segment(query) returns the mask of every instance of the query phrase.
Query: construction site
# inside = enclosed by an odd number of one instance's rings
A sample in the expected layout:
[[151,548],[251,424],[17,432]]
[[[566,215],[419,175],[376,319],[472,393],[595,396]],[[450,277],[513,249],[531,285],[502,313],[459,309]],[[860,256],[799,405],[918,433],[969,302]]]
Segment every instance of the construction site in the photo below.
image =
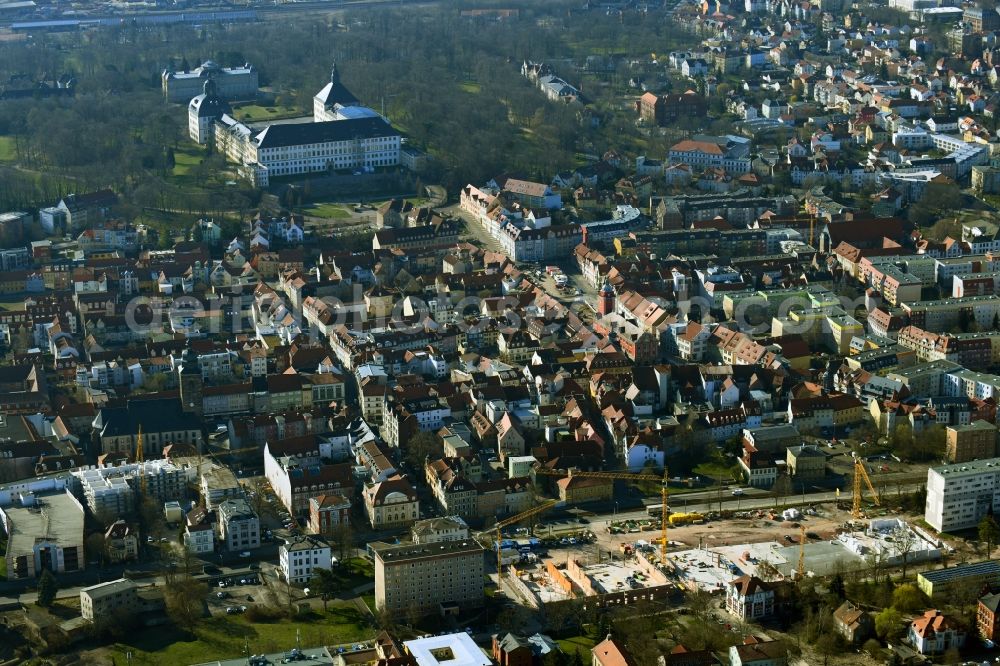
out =
[[733,578],[744,575],[756,576],[765,580],[795,580],[801,571],[803,576],[822,576],[863,569],[876,563],[880,566],[900,566],[905,559],[908,565],[940,559],[941,549],[936,539],[920,528],[893,517],[862,522],[858,521],[846,523],[832,534],[801,531],[795,542],[764,541],[700,547],[669,553],[667,561],[677,582],[689,589],[712,591],[720,590]]
[[663,599],[678,591],[677,583],[654,563],[656,549],[648,545],[637,550],[625,548],[619,557],[610,557],[588,553],[566,553],[559,557],[545,559],[538,563],[522,567],[512,566],[507,579],[519,597],[533,607],[580,598],[596,599],[601,606],[635,603],[641,600],[654,600]]
[[[915,564],[941,559],[943,544],[926,531],[899,518],[883,505],[862,465],[855,460],[854,490],[850,503],[833,502],[804,506],[729,512],[685,513],[666,511],[666,483],[661,486],[662,505],[650,507],[649,518],[591,522],[590,538],[564,539],[550,552],[538,552],[512,559],[505,580],[523,602],[535,607],[579,598],[598,598],[603,603],[631,603],[638,600],[663,598],[682,589],[720,591],[733,579],[747,574],[766,580],[794,580],[803,576],[823,576],[875,566],[890,567]],[[500,544],[500,528],[524,519],[525,513],[497,524],[496,538]],[[554,501],[526,512],[532,516],[556,505]],[[653,475],[628,475],[631,479],[656,480]],[[580,473],[597,477],[619,477],[609,473]]]

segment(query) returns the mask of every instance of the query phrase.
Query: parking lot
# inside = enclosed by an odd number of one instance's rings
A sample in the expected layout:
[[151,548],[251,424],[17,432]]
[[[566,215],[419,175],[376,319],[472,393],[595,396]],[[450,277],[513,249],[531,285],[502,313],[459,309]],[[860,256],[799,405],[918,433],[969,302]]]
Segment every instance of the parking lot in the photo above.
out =
[[265,591],[262,580],[259,574],[255,572],[244,574],[219,577],[211,581],[208,604],[211,614],[234,614],[245,612],[249,605],[263,601],[261,597]]

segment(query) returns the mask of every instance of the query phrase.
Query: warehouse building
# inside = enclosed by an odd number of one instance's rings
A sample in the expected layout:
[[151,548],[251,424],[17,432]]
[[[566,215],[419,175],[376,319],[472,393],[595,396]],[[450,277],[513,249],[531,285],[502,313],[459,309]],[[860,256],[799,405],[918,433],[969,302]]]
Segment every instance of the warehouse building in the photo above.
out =
[[933,601],[947,599],[953,595],[966,591],[973,591],[977,593],[981,590],[996,585],[1000,582],[1000,562],[992,561],[984,561],[976,563],[963,564],[952,567],[922,572],[917,577],[918,587]]
[[80,571],[85,569],[84,546],[84,507],[68,492],[40,496],[26,494],[21,496],[19,503],[0,507],[0,521],[8,537],[6,560],[7,576],[9,580],[33,578],[39,575],[44,568],[56,573]]

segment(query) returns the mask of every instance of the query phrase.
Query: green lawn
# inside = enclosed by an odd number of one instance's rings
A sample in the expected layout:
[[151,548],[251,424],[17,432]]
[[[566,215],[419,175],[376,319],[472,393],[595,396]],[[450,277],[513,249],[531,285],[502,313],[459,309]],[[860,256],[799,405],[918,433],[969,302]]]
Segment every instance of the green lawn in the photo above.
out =
[[16,161],[16,157],[14,148],[15,142],[14,138],[9,136],[0,136],[0,163],[12,163]]
[[178,180],[182,180],[188,176],[193,168],[199,164],[205,156],[201,150],[193,145],[185,145],[174,151],[174,166],[171,174]]
[[296,107],[271,105],[267,106],[263,106],[255,104],[244,105],[234,108],[234,116],[241,120],[245,120],[253,122],[267,120],[294,117],[303,115],[301,111]]
[[327,219],[332,219],[337,220],[348,219],[352,216],[346,208],[330,203],[320,203],[314,204],[304,209],[304,214],[312,216]]
[[0,310],[10,311],[17,310],[24,310],[24,305],[23,300],[19,299],[14,299],[12,300],[0,300]]
[[577,636],[569,638],[557,640],[561,650],[568,655],[574,652],[578,653],[586,664],[591,659],[591,649],[595,644],[595,640],[587,636]]
[[478,94],[481,90],[481,86],[478,82],[466,81],[459,84],[459,88],[463,91],[467,93],[474,94]]
[[358,557],[347,560],[342,567],[335,569],[335,573],[337,573],[344,588],[352,588],[369,583],[374,583],[374,567],[373,563],[364,558]]
[[132,652],[132,665],[189,665],[242,656],[247,646],[252,654],[283,651],[295,647],[297,631],[303,648],[354,642],[371,638],[375,634],[355,607],[349,604],[332,604],[325,615],[321,610],[302,620],[271,623],[251,623],[243,616],[224,616],[201,620],[192,637],[172,627],[166,627],[140,632],[133,639],[114,645],[118,663],[124,663],[125,652]]

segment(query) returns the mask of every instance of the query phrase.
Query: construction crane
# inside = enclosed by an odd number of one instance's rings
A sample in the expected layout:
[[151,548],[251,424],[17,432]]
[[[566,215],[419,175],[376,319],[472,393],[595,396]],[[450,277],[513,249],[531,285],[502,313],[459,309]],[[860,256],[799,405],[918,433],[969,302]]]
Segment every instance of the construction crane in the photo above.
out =
[[[561,503],[561,501],[553,499],[508,518],[497,522],[493,527],[495,531],[495,538],[494,547],[496,551],[498,579],[498,588],[500,583],[500,576],[502,564],[501,555],[501,539],[502,541],[501,529],[508,526],[518,523],[526,519],[539,514]],[[482,532],[479,534],[484,534],[487,532]]]
[[797,568],[797,577],[799,581],[803,581],[805,574],[805,553],[806,533],[806,529],[804,525],[800,525],[800,533],[799,554]]
[[143,442],[142,427],[140,423],[138,430],[136,446],[135,460],[139,467],[140,485],[140,493],[141,491],[140,501],[144,501],[147,494],[147,479],[142,466],[144,459]]
[[661,523],[660,556],[661,562],[666,562],[667,530],[668,522],[668,478],[666,467],[662,476],[648,474],[621,472],[596,472],[578,471],[573,469],[567,470],[552,470],[540,468],[533,471],[537,474],[556,476],[605,479],[612,480],[641,481],[655,481],[660,483],[661,497]]
[[853,518],[858,519],[862,517],[861,503],[862,501],[862,478],[867,486],[873,501],[876,506],[880,506],[880,499],[860,458],[855,457],[854,462],[853,504],[852,513]]

